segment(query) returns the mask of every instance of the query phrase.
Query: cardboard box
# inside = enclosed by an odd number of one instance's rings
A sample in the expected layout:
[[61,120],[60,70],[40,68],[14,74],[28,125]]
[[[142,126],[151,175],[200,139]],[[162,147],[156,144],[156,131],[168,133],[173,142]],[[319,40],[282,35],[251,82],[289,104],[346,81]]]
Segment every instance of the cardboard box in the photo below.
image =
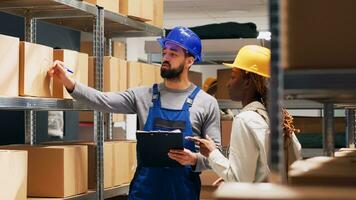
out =
[[80,111],[79,114],[79,121],[82,122],[93,122],[94,120],[94,115],[93,111]]
[[201,175],[200,173],[201,185],[208,186],[212,186],[214,182],[220,178],[214,171],[210,170],[204,170],[206,171],[202,171]]
[[130,157],[131,146],[130,141],[111,141],[110,144],[111,142],[114,146],[113,157],[112,159],[115,167],[112,174],[114,185],[115,186],[125,184],[130,182],[131,181],[130,164],[130,160],[129,155]]
[[[80,111],[79,114],[79,121],[82,122],[93,122],[94,120],[94,113],[91,111]],[[114,122],[120,122],[125,121],[125,115],[123,114],[115,114],[114,112],[112,120]]]
[[319,157],[315,157],[305,160],[300,160],[293,163],[290,167],[288,174],[288,180],[290,184],[297,185],[317,185],[348,186],[356,186],[356,172],[355,170],[356,164],[353,157],[345,158]]
[[[104,178],[103,180],[104,184],[104,188],[109,188],[114,186],[113,177],[113,173],[114,167],[113,162],[114,164],[114,158],[113,149],[114,147],[112,143],[110,143],[104,142]],[[87,143],[88,147],[88,188],[91,189],[96,189],[96,159],[96,145],[92,143]],[[86,143],[81,143],[84,144]]]
[[0,150],[0,199],[9,200],[27,200],[27,161],[28,159],[26,151],[6,150]]
[[142,81],[141,76],[142,78],[142,72],[141,63],[133,61],[128,61],[127,64],[127,87],[130,88],[140,86],[142,85]]
[[[136,168],[136,153],[135,155],[136,141],[128,141],[125,140],[121,141],[108,141],[104,143],[104,188],[112,187],[124,184],[130,183]],[[93,171],[92,172],[92,178],[88,178],[93,182],[88,184],[91,186],[96,186],[95,182],[96,178],[96,171],[91,170],[96,170],[95,162],[89,162],[89,171]],[[94,161],[96,155],[94,145],[93,145],[88,149],[91,150],[89,158],[93,155],[93,159],[88,159]]]
[[229,80],[230,80],[231,74],[231,69],[218,69],[217,72],[217,87],[216,98],[219,99],[225,99],[229,100],[230,98],[228,91],[227,85]]
[[[121,92],[126,91],[127,87],[127,61],[113,57],[105,56],[104,59],[104,79],[103,92]],[[94,87],[94,61],[93,57],[89,57],[89,77],[88,82],[90,87]],[[93,122],[93,112],[86,111],[84,112],[80,112],[79,117],[79,121],[84,122]],[[113,114],[113,121],[115,122],[124,121],[124,115],[120,114]]]
[[163,28],[163,13],[164,7],[163,0],[153,0],[153,20],[148,22],[146,22],[157,27],[162,28]]
[[17,38],[0,34],[0,72],[1,76],[0,83],[0,96],[14,97],[19,95],[19,38]]
[[19,80],[20,94],[22,96],[49,97],[51,97],[50,87],[50,78],[47,74],[48,69],[52,66],[53,62],[53,49],[49,47],[37,44],[26,42],[20,42],[20,82]]
[[[81,70],[79,69],[78,68],[79,64],[81,64],[79,61],[79,53],[75,51],[64,49],[55,49],[53,53],[53,61],[58,60],[64,62],[65,67],[66,67],[73,71],[73,73],[67,72],[66,72],[68,77],[72,78],[72,79],[80,81],[80,77],[76,77],[76,75],[80,76],[80,71],[79,73],[77,72]],[[53,85],[52,96],[56,98],[59,98],[72,99],[71,95],[69,94],[64,86],[61,82],[61,81],[54,77],[53,80]]]
[[90,41],[81,41],[80,44],[80,52],[88,54],[89,56],[93,56],[93,43]]
[[201,188],[200,196],[200,200],[214,200],[215,198],[214,194],[215,192],[218,188],[219,187],[208,185],[210,186],[206,185],[202,185]]
[[[109,55],[108,48],[105,48],[105,56],[111,56],[125,60],[126,58],[126,44],[124,41],[120,41],[114,40],[112,43],[112,55]],[[80,52],[82,52],[88,54],[89,56],[93,56],[93,43],[90,41],[81,41],[80,46]]]
[[119,10],[120,14],[126,15],[135,19],[142,21],[152,21],[153,19],[153,12],[154,7],[153,0],[119,0],[120,5],[119,6]]
[[230,120],[222,120],[220,121],[221,123],[221,144],[224,148],[225,147],[230,145],[231,132],[232,126],[232,122],[234,121]]
[[[354,11],[356,4],[355,0],[346,0],[337,2],[330,0],[315,0],[311,1],[305,0],[292,1],[286,0],[281,0],[281,7],[281,63],[283,67],[290,69],[305,69],[326,68],[330,69],[351,68],[356,68],[356,60],[354,46],[356,46],[356,40],[350,39],[350,36],[354,35],[356,30],[356,14]],[[332,17],[329,16],[332,11]]]
[[119,13],[119,1],[117,0],[83,0],[86,2],[103,7],[104,7],[104,9],[115,13]]
[[[73,141],[59,142],[55,141],[53,142],[49,142],[43,143],[47,145],[71,146],[82,145],[87,147],[87,156],[88,154],[87,165],[88,189],[92,189],[95,190],[96,188],[96,154],[96,146],[93,142],[77,141]],[[104,184],[104,188],[109,188],[114,186],[113,183],[112,172],[115,168],[113,165],[113,161],[114,157],[113,152],[113,147],[114,147],[113,143],[104,142],[103,148],[104,156],[104,178],[103,180]]]
[[119,78],[118,83],[119,81],[119,87],[118,91],[123,92],[127,90],[128,89],[127,80],[127,70],[128,70],[127,66],[128,64],[126,60],[122,59],[118,59],[119,65]]
[[340,148],[339,151],[353,151],[351,152],[356,151],[356,148]]
[[342,200],[350,200],[355,199],[356,192],[353,187],[336,187],[314,186],[290,186],[285,184],[269,183],[231,183],[225,183],[219,187],[214,196],[216,200],[282,200]]
[[[131,157],[135,151],[133,153],[133,148],[136,143],[135,141],[120,140],[122,141],[108,141],[104,142],[104,188],[108,188],[128,183],[130,182],[132,177],[133,177],[132,170],[135,170],[136,164],[135,159],[131,158]],[[96,145],[92,142],[82,142],[70,141],[68,142],[50,142],[45,144],[58,145],[86,145],[88,148],[88,188],[96,190]]]
[[87,172],[88,168],[87,163],[88,156],[87,151],[87,147],[83,145],[61,146],[40,146],[18,145],[10,145],[8,146],[1,146],[0,149],[26,150],[28,153],[28,196],[33,197],[67,197],[87,192],[87,185],[88,181]]
[[112,51],[113,55],[111,56],[124,60],[126,59],[126,43],[123,41],[116,41],[114,40],[112,44],[113,52]]
[[129,156],[129,177],[130,183],[133,178],[136,170],[137,164],[137,144],[136,146],[137,142],[135,141],[128,141],[130,145]]
[[356,151],[337,151],[339,152],[335,152],[334,156],[337,157],[356,157]]
[[[322,133],[323,119],[324,118],[318,117],[293,117],[294,119],[294,124],[295,128],[300,129],[301,133]],[[344,133],[346,125],[345,118],[339,117],[335,117],[334,120],[334,128],[336,133]]]
[[188,77],[190,81],[191,82],[200,87],[202,87],[202,74],[201,72],[189,71],[188,76]]
[[[119,75],[120,71],[119,64],[119,59],[117,58],[112,57],[108,56],[105,56],[103,62],[103,80],[104,78],[103,91],[106,92],[111,92],[111,91],[115,92],[120,90],[119,83]],[[89,57],[89,67],[88,76],[89,76],[88,80],[88,84],[89,86],[94,88],[94,81],[95,81],[94,77],[94,72],[95,68],[94,67],[94,59],[93,57]]]
[[[122,92],[123,92],[127,90],[127,61],[123,59],[119,59],[119,90],[117,91]],[[123,114],[113,114],[113,122],[118,122],[125,121],[125,115]]]
[[113,114],[113,122],[120,122],[125,121],[125,115],[123,114]]
[[157,68],[153,65],[144,63],[141,63],[142,73],[141,72],[142,77],[141,78],[142,82],[142,86],[145,86],[152,87],[156,80],[156,75],[155,68]]
[[88,68],[89,62],[88,64],[89,58],[88,54],[79,52],[78,55],[78,62],[77,69],[74,73],[74,77],[83,84],[86,85],[88,85]]

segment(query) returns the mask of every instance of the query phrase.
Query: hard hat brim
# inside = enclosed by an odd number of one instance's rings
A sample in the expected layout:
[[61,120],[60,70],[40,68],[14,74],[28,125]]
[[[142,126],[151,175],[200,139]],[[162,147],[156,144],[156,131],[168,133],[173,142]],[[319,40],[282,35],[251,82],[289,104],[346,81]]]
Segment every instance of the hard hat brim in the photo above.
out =
[[231,68],[237,68],[253,73],[260,75],[267,78],[270,78],[270,75],[268,74],[263,73],[254,71],[248,68],[242,67],[243,66],[238,66],[233,64],[227,63],[223,63],[223,65],[224,65]]

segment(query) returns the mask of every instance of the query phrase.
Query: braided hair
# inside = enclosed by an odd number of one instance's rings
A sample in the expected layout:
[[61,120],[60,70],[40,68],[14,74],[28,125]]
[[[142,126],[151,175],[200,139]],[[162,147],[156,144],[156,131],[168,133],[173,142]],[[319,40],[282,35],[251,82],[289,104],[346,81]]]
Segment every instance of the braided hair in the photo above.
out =
[[[267,101],[268,81],[268,80],[269,79],[254,73],[250,73],[245,71],[245,73],[242,73],[244,78],[250,79],[252,82],[256,90],[255,97],[256,100],[260,102],[266,107],[267,107]],[[283,134],[285,139],[291,137],[293,133],[298,133],[300,129],[296,129],[294,126],[294,120],[287,110],[283,108],[282,110],[283,122]]]

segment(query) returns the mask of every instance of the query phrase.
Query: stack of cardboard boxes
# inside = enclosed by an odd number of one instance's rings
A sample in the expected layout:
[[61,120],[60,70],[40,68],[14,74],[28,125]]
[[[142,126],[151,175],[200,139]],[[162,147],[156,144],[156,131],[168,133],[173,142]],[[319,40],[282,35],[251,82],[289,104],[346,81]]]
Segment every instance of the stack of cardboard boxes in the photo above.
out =
[[[78,145],[76,146],[40,146],[18,145],[10,145],[8,146],[1,146],[0,149],[15,150],[19,150],[27,152],[28,156],[28,165],[26,166],[26,162],[22,160],[22,165],[16,167],[26,167],[28,172],[27,175],[27,196],[32,197],[66,197],[88,192],[87,181],[87,147]],[[23,179],[23,177],[20,176],[16,177],[12,177],[14,180],[19,179]],[[17,158],[15,156],[10,158],[11,160]]]
[[20,42],[18,38],[8,36],[4,35],[0,35],[0,55],[1,59],[0,64],[0,73],[5,77],[0,80],[0,96],[6,96],[10,97],[21,96],[25,96],[51,98],[51,97],[60,98],[71,98],[63,86],[56,79],[51,82],[51,79],[46,72],[53,66],[53,61],[57,59],[63,61],[66,67],[67,67],[74,73],[68,73],[69,76],[87,85],[88,69],[88,55],[74,51],[68,50],[53,50],[53,48],[28,42]]
[[[354,11],[355,1],[351,0],[346,0],[338,2],[330,0],[316,0],[312,1],[304,0],[295,1],[281,0],[281,44],[281,65],[285,68],[292,70],[305,69],[330,69],[355,68],[356,60],[354,46],[356,45],[356,41],[349,38],[355,33],[356,21],[355,22],[356,14]],[[331,11],[333,17],[329,16]]]
[[19,38],[12,37],[4,35],[0,35],[0,73],[2,77],[0,80],[0,96],[5,96],[14,97],[19,95],[19,47],[20,41],[19,43]]
[[210,170],[205,170],[200,174],[201,184],[201,188],[200,199],[203,200],[213,199],[213,194],[216,190],[218,187],[213,185],[213,183],[219,179],[219,177],[214,171]]
[[[85,193],[90,189],[96,190],[96,147],[94,143],[90,142],[77,142],[55,143],[52,142],[45,145],[38,145],[34,146],[26,145],[16,145],[0,146],[0,173],[1,177],[0,182],[0,199],[26,199],[27,197],[54,197],[63,198]],[[110,141],[104,143],[104,188],[109,188],[129,183],[133,177],[137,165],[136,158],[136,141]]]
[[354,160],[354,152],[343,152],[337,154],[338,156],[334,158],[332,157],[315,157],[305,160],[297,161],[291,165],[288,174],[289,183],[293,185],[308,185],[321,186],[319,185],[328,186],[356,186],[356,174],[354,170],[356,166]]
[[82,0],[91,4],[97,5],[102,7],[106,10],[119,14],[124,15],[139,21],[146,22],[157,27],[162,28],[163,26],[163,0]]
[[28,199],[27,198],[27,169],[28,155],[26,151],[8,150],[0,150],[0,199],[24,200]]

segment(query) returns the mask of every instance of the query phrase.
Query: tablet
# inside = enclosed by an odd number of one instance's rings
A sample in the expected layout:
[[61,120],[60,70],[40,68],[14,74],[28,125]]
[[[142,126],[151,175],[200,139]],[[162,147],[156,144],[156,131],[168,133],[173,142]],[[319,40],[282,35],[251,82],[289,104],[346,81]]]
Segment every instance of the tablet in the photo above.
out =
[[170,149],[183,149],[183,134],[179,131],[137,131],[136,134],[137,142],[137,146],[139,165],[143,167],[184,167],[180,164],[177,161],[173,160],[168,157],[168,153]]

